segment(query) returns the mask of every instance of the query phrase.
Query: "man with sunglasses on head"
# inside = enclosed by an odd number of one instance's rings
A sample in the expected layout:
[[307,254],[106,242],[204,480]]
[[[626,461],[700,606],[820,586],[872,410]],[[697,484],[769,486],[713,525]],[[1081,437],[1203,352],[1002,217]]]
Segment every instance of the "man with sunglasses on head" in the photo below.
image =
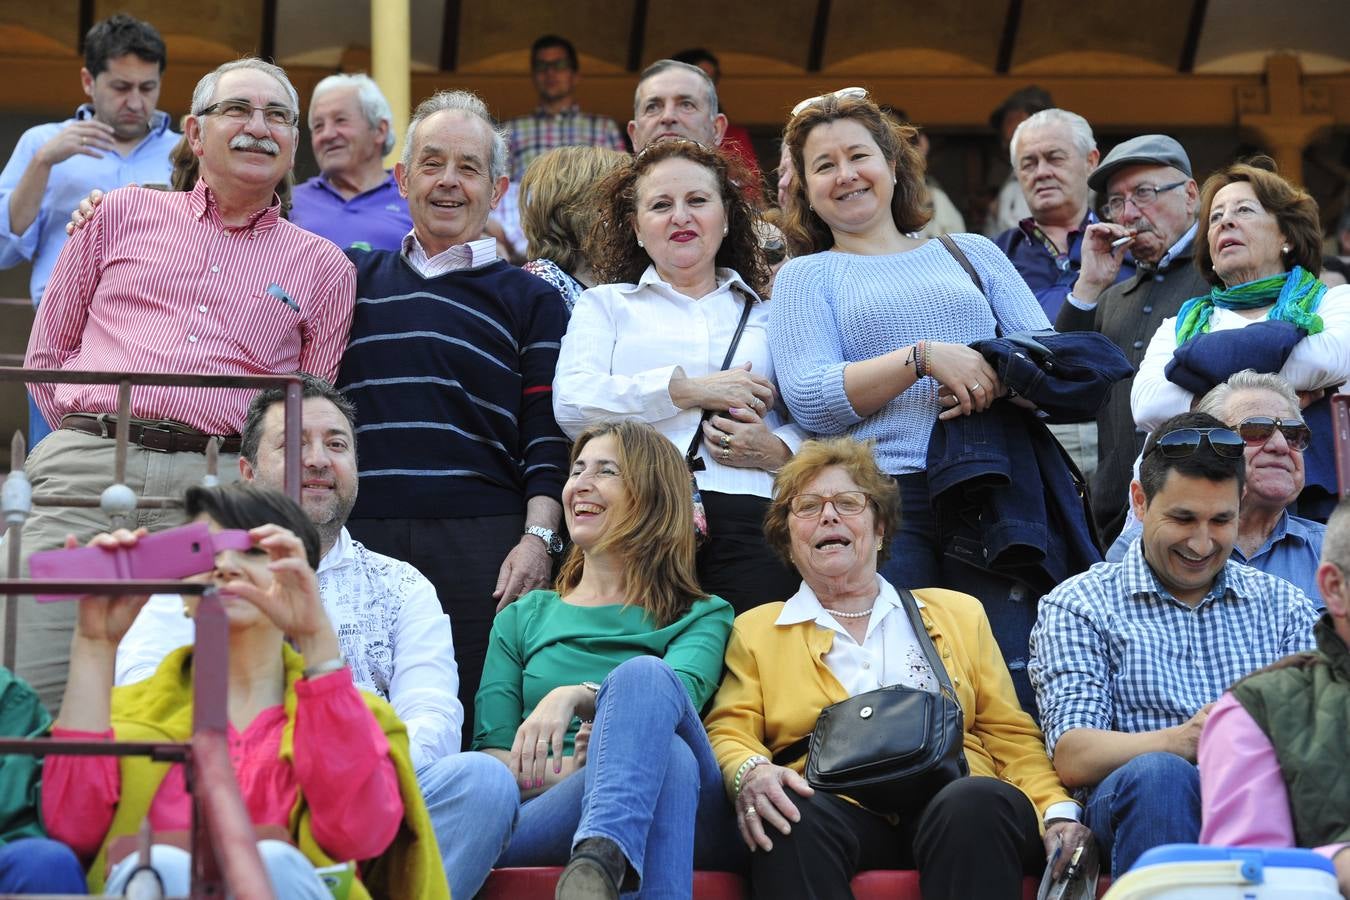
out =
[[1040,601],[1037,621],[1031,633],[1029,674],[1037,695],[1048,751],[1065,786],[1086,792],[1086,821],[1109,860],[1113,877],[1127,871],[1145,850],[1166,843],[1195,843],[1200,831],[1199,780],[1195,764],[1197,740],[1213,702],[1237,679],[1288,654],[1310,648],[1315,612],[1309,598],[1292,584],[1229,559],[1239,535],[1239,504],[1244,484],[1244,439],[1210,414],[1191,412],[1168,419],[1146,442],[1138,479],[1130,485],[1132,506],[1143,523],[1142,539],[1131,545],[1120,563],[1101,563],[1063,583]]
[[[1301,416],[1298,397],[1286,380],[1276,374],[1243,370],[1209,391],[1196,406],[1197,411],[1209,413],[1227,424],[1245,440],[1245,478],[1240,510],[1238,536],[1233,547],[1233,559],[1288,581],[1303,590],[1320,609],[1322,603],[1316,576],[1326,526],[1288,513],[1305,484],[1303,452],[1311,442],[1312,432]],[[1142,522],[1128,526],[1107,553],[1108,561],[1121,561],[1130,544],[1142,534]]]
[[[201,167],[193,191],[169,192],[128,186],[108,193],[86,226],[68,240],[54,269],[30,337],[25,364],[35,369],[247,375],[308,371],[332,379],[345,345],[354,302],[355,268],[335,245],[282,219],[275,188],[293,165],[297,139],[298,95],[282,69],[256,58],[228,62],[201,78],[194,91],[184,134]],[[247,390],[143,386],[131,391],[125,483],[136,495],[179,496],[203,477],[208,440],[219,438],[221,480],[232,480],[249,398]],[[35,492],[98,497],[113,479],[119,391],[115,385],[32,384],[33,395],[47,420],[57,427],[28,458],[26,470]],[[75,606],[24,602],[20,608],[19,668],[50,705],[62,695]],[[112,525],[101,509],[39,506],[23,527],[23,552],[59,547],[72,532],[82,541]],[[182,523],[181,509],[130,510],[121,527],[157,530]]]
[[[1209,287],[1193,262],[1199,193],[1187,154],[1177,141],[1166,135],[1150,134],[1129,139],[1112,149],[1088,178],[1088,186],[1096,192],[1100,222],[1088,225],[1081,245],[1081,269],[1054,322],[1058,331],[1099,331],[1117,344],[1137,370],[1150,340],[1163,320],[1176,315],[1185,299],[1208,293]],[[1098,462],[1090,481],[1093,516],[1103,541],[1113,541],[1126,523],[1127,497],[1133,464],[1146,436],[1136,428],[1130,406],[1131,378],[1117,384],[1098,416]],[[1137,268],[1122,279],[1127,252]]]

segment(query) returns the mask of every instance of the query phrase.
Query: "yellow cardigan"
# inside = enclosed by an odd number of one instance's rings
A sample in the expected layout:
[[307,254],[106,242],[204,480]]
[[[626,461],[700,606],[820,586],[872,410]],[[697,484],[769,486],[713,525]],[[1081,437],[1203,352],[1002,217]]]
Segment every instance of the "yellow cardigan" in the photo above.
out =
[[[775,602],[749,610],[735,619],[726,653],[726,673],[705,724],[729,794],[733,794],[734,774],[751,755],[772,756],[810,733],[822,707],[847,699],[848,694],[823,661],[836,634],[809,621],[781,626],[774,624],[785,603]],[[964,750],[971,775],[999,777],[1023,791],[1043,816],[1049,805],[1070,799],[1047,757],[1041,731],[1018,703],[1012,681],[981,604],[973,597],[953,591],[930,588],[912,592],[922,601],[921,618],[947,670],[964,713]],[[805,758],[795,761],[791,767],[801,773]]]

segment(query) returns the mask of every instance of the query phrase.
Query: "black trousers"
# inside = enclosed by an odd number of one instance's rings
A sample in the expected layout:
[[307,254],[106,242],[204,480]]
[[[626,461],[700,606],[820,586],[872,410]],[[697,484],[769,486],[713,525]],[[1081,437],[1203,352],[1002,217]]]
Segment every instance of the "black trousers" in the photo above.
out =
[[697,574],[703,590],[727,600],[739,614],[764,603],[789,599],[800,588],[801,579],[795,569],[785,564],[768,546],[763,531],[763,520],[769,501],[758,496],[701,491],[708,522],[709,536],[697,556]]
[[458,695],[464,710],[462,748],[468,750],[474,731],[474,699],[479,685],[497,601],[492,596],[502,561],[520,539],[524,528],[524,514],[446,519],[351,519],[346,525],[354,537],[372,550],[408,562],[420,571],[435,586],[442,608],[450,618],[459,677]]
[[1003,781],[988,777],[958,778],[937,794],[917,819],[891,824],[887,819],[820,790],[808,799],[789,793],[802,816],[788,836],[767,828],[774,849],[751,853],[752,896],[766,900],[795,897],[804,900],[851,900],[850,880],[861,870],[918,868],[923,900],[1021,900],[1023,876],[1043,870],[1045,855],[1035,808],[1023,793]]

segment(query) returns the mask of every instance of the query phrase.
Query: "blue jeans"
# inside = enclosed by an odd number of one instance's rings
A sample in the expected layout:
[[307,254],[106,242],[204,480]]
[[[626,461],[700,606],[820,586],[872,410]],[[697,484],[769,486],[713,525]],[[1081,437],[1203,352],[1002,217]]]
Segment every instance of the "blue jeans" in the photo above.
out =
[[1146,850],[1165,844],[1198,842],[1201,826],[1201,803],[1198,767],[1179,756],[1166,752],[1151,752],[1136,757],[1114,771],[1092,790],[1087,806],[1085,824],[1093,831],[1103,858],[1109,858],[1113,879],[1129,870]]
[[607,676],[596,699],[596,716],[585,767],[522,805],[514,835],[498,866],[561,865],[567,861],[575,844],[586,838],[605,837],[617,843],[637,876],[639,898],[690,898],[695,856],[701,868],[735,867],[739,861],[741,843],[723,787],[722,776],[700,720],[681,681],[663,660],[643,655],[622,663]]
[[[263,840],[256,843],[275,896],[289,900],[332,900],[332,895],[307,858],[295,846],[280,840]],[[167,845],[154,845],[151,849],[151,866],[160,877],[166,896],[186,896],[189,892],[191,876],[191,855],[179,847]],[[103,893],[121,896],[138,865],[138,855],[133,853],[116,864],[109,874]]]
[[416,773],[436,836],[452,898],[471,898],[478,892],[495,862],[509,842],[514,828],[520,792],[507,767],[494,757],[479,752],[461,752],[430,762]]
[[937,527],[929,498],[927,478],[924,473],[894,476],[899,487],[902,510],[900,525],[891,543],[890,555],[879,573],[895,587],[911,589],[937,587],[963,592],[980,600],[1012,678],[1020,706],[1039,722],[1035,695],[1027,671],[1030,631],[1036,620],[1038,598],[1024,585],[1015,580],[983,570],[947,556],[936,542]]
[[83,867],[72,850],[60,842],[46,838],[24,838],[0,847],[0,893],[69,894],[87,894],[87,887]]

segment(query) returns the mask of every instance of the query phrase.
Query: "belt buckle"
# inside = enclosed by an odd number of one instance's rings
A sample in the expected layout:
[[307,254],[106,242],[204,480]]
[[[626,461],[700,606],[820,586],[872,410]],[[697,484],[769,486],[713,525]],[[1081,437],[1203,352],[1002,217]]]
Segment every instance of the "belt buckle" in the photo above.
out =
[[[141,423],[141,434],[139,444],[143,449],[154,452],[167,453],[172,451],[173,436],[181,433],[180,431],[170,427],[173,423],[163,420],[156,422],[149,422]],[[165,435],[158,447],[146,440],[152,435]],[[149,440],[157,440],[155,437]]]
[[108,439],[114,437],[114,431],[112,427],[117,418],[115,414],[107,413],[103,413],[92,416],[99,427],[99,436],[104,439]]

